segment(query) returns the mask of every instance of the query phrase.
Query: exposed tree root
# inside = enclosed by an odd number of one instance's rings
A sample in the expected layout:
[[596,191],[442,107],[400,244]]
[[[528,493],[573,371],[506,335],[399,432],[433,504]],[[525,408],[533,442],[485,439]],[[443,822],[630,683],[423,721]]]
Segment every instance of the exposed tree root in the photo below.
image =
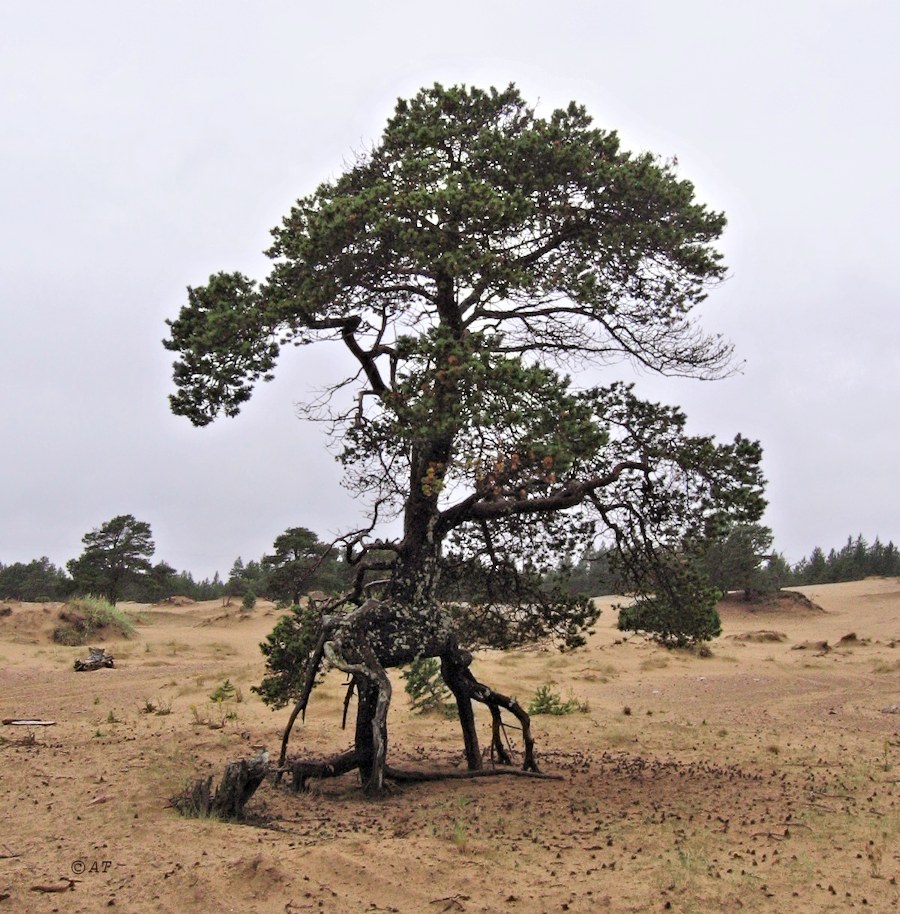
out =
[[[508,741],[506,734],[505,726],[502,721],[501,715],[498,707],[490,704],[492,722],[491,761],[504,765],[512,765],[512,759],[507,750]],[[504,745],[505,738],[507,745]]]
[[385,773],[386,777],[397,782],[415,783],[448,780],[465,780],[501,776],[508,776],[532,778],[550,780],[564,780],[562,775],[545,773],[541,772],[516,768],[483,768],[472,771],[410,771],[387,766]]
[[308,781],[312,780],[338,777],[360,767],[360,757],[358,752],[354,749],[325,760],[319,760],[299,759],[289,760],[279,773],[286,771],[290,773],[292,778],[291,787],[295,792],[306,791]]
[[[384,765],[384,779],[400,783],[418,783],[451,780],[465,780],[503,776],[523,777],[550,780],[562,780],[564,776],[510,767],[481,768],[476,770],[410,770]],[[301,759],[289,759],[283,771],[291,774],[291,789],[295,792],[306,792],[311,781],[336,778],[363,767],[360,754],[354,749],[325,760]]]
[[[283,773],[290,772],[294,791],[305,790],[309,780],[336,777],[355,769],[359,770],[364,793],[378,796],[385,788],[385,777],[402,781],[435,780],[473,776],[483,771],[485,776],[512,773],[512,769],[494,768],[484,770],[472,702],[477,701],[489,707],[492,722],[490,759],[503,766],[513,764],[502,714],[503,709],[515,717],[522,735],[524,751],[521,773],[537,775],[539,771],[535,758],[529,716],[516,700],[495,691],[477,680],[471,672],[472,654],[458,646],[453,636],[432,639],[426,652],[420,648],[423,639],[417,639],[408,650],[398,650],[396,639],[391,640],[391,650],[385,649],[385,639],[376,636],[390,603],[369,599],[346,615],[324,616],[317,644],[308,661],[302,689],[284,732],[276,778],[279,783]],[[402,772],[387,766],[387,716],[393,690],[385,667],[401,665],[423,656],[440,657],[442,676],[455,698],[463,739],[468,773],[429,773]],[[297,717],[305,713],[316,678],[323,662],[347,673],[352,678],[344,701],[343,718],[345,725],[351,695],[356,692],[358,704],[354,749],[328,760],[286,761],[289,736]]]
[[471,711],[471,700],[478,701],[488,706],[492,717],[492,731],[491,754],[505,764],[510,758],[502,741],[502,724],[500,709],[505,709],[517,719],[521,728],[524,746],[523,770],[535,772],[539,771],[534,756],[534,742],[530,728],[530,717],[515,700],[499,693],[475,679],[470,668],[472,657],[468,652],[457,649],[442,658],[442,673],[457,700],[466,748],[466,754],[470,769],[475,770],[481,767],[481,759],[474,730],[474,718]]

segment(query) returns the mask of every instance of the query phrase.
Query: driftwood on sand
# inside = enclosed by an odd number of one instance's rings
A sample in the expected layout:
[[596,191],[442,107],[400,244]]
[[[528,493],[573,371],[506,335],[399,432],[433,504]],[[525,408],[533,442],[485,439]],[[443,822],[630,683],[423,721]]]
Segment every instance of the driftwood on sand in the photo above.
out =
[[89,656],[85,659],[77,659],[73,662],[75,671],[91,671],[103,668],[114,668],[114,659],[112,655],[106,652],[105,648],[89,648]]
[[4,718],[1,724],[13,726],[25,726],[29,727],[48,726],[56,725],[56,721],[39,719],[19,718]]

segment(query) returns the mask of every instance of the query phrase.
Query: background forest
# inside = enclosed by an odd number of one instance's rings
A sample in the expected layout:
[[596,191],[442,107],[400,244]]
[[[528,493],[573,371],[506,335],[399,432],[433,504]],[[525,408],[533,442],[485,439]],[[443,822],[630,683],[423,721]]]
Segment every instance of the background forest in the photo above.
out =
[[[251,603],[257,597],[294,604],[300,594],[315,590],[333,594],[346,587],[353,573],[340,551],[322,542],[313,531],[301,527],[289,529],[274,541],[272,553],[245,561],[240,555],[232,562],[228,575],[197,580],[189,570],[178,571],[163,560],[150,564],[151,548],[145,565],[130,569],[117,598],[141,603],[155,603],[176,595],[205,600],[231,597]],[[723,541],[709,547],[700,560],[709,581],[721,591],[771,592],[782,587],[863,580],[871,576],[900,576],[900,551],[893,541],[868,540],[861,534],[850,536],[840,548],[816,546],[809,555],[792,565],[772,545],[771,531],[755,524],[733,529]],[[55,566],[46,556],[28,562],[0,563],[0,599],[34,602],[64,600],[75,594],[93,592],[91,582],[79,578],[77,558],[68,563],[69,570]],[[612,550],[600,548],[563,562],[553,575],[548,576],[547,585],[560,584],[571,592],[597,596],[620,593],[623,589]]]

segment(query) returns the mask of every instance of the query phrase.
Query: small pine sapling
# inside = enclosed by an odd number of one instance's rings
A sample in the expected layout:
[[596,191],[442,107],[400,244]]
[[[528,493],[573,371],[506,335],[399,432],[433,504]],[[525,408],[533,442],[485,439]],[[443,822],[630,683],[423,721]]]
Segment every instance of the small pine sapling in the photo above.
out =
[[435,658],[417,658],[401,676],[406,680],[405,691],[410,697],[412,710],[420,714],[424,714],[435,711],[449,717],[455,713],[455,705],[450,699],[450,692],[440,675],[440,662]]

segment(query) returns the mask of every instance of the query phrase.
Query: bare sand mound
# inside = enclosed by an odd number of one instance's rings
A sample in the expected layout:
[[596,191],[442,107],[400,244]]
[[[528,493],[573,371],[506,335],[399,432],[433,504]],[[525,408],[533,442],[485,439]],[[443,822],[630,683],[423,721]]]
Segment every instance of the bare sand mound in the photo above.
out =
[[777,643],[787,641],[787,636],[782,632],[770,630],[758,630],[734,634],[726,637],[732,640],[740,642],[769,643]]
[[827,641],[822,640],[816,641],[807,640],[793,646],[791,650],[803,651],[801,650],[820,651],[818,652],[826,653],[832,649]]
[[63,604],[59,603],[22,603],[15,601],[8,601],[3,606],[10,611],[0,614],[0,643],[7,641],[18,644],[36,644],[52,640],[52,633],[58,621],[58,615]]
[[839,639],[838,644],[842,647],[855,647],[870,645],[870,639],[866,638],[861,638],[854,632],[850,632]]
[[190,606],[195,605],[197,601],[190,597],[178,595],[173,595],[154,605],[161,606]]
[[[732,604],[723,615],[724,635],[709,658],[664,650],[644,638],[621,638],[611,597],[587,646],[572,652],[485,652],[474,659],[475,675],[527,704],[542,685],[588,706],[582,713],[533,718],[539,765],[563,781],[484,780],[398,786],[381,802],[366,801],[352,776],[318,784],[302,796],[266,781],[248,804],[249,825],[184,819],[166,805],[168,798],[199,777],[222,775],[226,763],[265,746],[276,757],[287,710],[272,713],[250,689],[264,674],[259,645],[278,616],[265,607],[241,615],[216,601],[185,606],[131,607],[139,637],[115,644],[116,668],[75,674],[71,664],[85,649],[54,645],[36,635],[53,626],[59,606],[17,605],[0,622],[0,718],[56,720],[30,735],[0,724],[0,912],[89,914],[108,909],[138,914],[206,914],[212,910],[245,914],[481,912],[554,912],[626,914],[649,911],[819,914],[845,911],[900,912],[900,690],[900,594],[900,580],[805,587],[801,593],[824,611],[778,611],[771,621]],[[391,762],[399,767],[439,768],[463,765],[460,731],[456,721],[412,714],[398,674],[390,718]],[[306,722],[295,730],[293,753],[321,757],[346,748],[350,736],[339,728],[345,684],[333,671],[314,692]],[[792,651],[790,645],[824,640],[835,646],[851,631],[865,650]],[[481,744],[489,744],[491,717],[476,711]],[[227,678],[236,690],[224,704],[211,700]],[[789,643],[756,635],[783,634]]]
[[754,594],[747,600],[742,592],[730,593],[719,602],[719,611],[730,612],[734,611],[758,614],[776,614],[785,613],[794,615],[801,614],[820,614],[826,612],[823,608],[811,600],[804,594],[796,591],[782,590],[768,594]]

